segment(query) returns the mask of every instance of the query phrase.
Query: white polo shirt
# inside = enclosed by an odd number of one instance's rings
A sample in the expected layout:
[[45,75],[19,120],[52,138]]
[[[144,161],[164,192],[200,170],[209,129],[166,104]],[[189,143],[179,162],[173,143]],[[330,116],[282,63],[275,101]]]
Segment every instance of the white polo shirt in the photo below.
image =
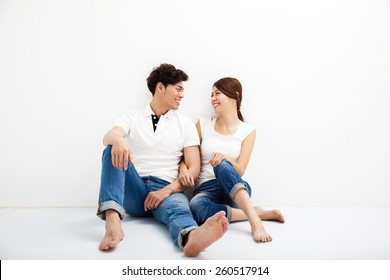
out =
[[199,138],[195,125],[190,118],[173,110],[169,111],[159,119],[155,133],[154,131],[151,116],[154,113],[149,104],[142,110],[133,111],[120,117],[113,125],[121,127],[126,131],[126,140],[131,150],[133,157],[133,163],[140,176],[155,176],[168,181],[172,182],[178,178],[178,166],[183,154],[183,149],[187,147],[200,145]]

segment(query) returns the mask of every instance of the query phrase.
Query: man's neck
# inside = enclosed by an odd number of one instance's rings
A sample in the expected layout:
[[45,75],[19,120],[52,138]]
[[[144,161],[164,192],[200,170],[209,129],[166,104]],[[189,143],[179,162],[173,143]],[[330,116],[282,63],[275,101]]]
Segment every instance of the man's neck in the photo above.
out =
[[157,115],[159,118],[162,114],[163,115],[169,111],[169,108],[166,108],[160,105],[160,104],[157,100],[153,99],[150,103],[150,106],[155,115]]

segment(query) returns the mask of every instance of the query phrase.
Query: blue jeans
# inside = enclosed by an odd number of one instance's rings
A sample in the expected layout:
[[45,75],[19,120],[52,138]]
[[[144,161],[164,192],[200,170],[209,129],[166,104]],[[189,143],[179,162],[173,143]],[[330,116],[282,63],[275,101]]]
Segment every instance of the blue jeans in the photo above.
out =
[[194,192],[194,195],[190,202],[190,208],[196,221],[200,224],[204,223],[209,217],[222,210],[226,212],[229,223],[231,220],[231,207],[238,208],[238,207],[234,201],[235,196],[239,190],[244,189],[248,191],[249,196],[251,196],[251,188],[248,183],[243,180],[242,179],[229,161],[223,160],[218,166],[214,167],[214,172],[216,179],[205,182],[198,187]]
[[112,165],[111,154],[111,146],[109,146],[103,152],[102,163],[101,183],[99,197],[99,207],[97,213],[98,216],[105,220],[105,211],[109,209],[117,211],[122,219],[126,213],[132,216],[139,217],[153,216],[158,221],[168,226],[174,244],[183,249],[183,238],[192,230],[198,227],[192,215],[187,197],[182,193],[175,193],[166,198],[156,209],[149,211],[144,211],[144,202],[147,196],[150,191],[157,191],[170,183],[154,176],[146,176],[140,177],[133,164],[129,163],[128,170],[120,170]]

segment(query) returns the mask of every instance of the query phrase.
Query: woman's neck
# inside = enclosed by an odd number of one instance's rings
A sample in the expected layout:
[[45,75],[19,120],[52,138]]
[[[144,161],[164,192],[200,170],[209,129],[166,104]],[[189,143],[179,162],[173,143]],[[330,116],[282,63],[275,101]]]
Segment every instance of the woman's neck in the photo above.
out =
[[215,125],[215,130],[219,133],[227,135],[234,134],[236,131],[241,121],[238,117],[237,112],[236,114],[220,115],[217,117]]

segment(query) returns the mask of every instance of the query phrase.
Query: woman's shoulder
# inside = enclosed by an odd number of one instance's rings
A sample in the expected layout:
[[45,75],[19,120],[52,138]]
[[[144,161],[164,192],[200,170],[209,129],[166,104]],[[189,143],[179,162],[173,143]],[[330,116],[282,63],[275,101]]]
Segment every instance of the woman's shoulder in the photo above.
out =
[[240,134],[245,138],[251,133],[254,131],[255,131],[255,127],[245,122],[241,122],[240,127]]
[[250,124],[249,124],[245,122],[241,121],[241,125],[245,128],[250,130],[254,130],[256,128]]

